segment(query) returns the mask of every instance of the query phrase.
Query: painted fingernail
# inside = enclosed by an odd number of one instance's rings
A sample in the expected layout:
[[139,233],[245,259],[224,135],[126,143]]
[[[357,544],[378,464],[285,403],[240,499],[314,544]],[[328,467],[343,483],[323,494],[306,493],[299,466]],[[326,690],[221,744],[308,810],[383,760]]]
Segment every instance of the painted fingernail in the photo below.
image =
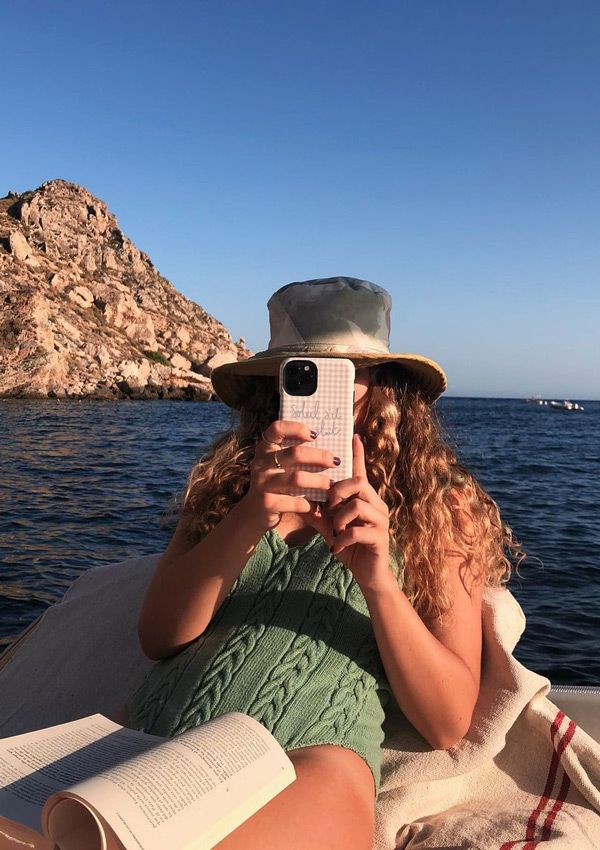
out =
[[316,439],[317,435],[317,432],[313,430],[311,430],[310,435],[312,439]]
[[335,456],[333,459],[334,464],[338,466],[340,465],[341,461],[340,457]]

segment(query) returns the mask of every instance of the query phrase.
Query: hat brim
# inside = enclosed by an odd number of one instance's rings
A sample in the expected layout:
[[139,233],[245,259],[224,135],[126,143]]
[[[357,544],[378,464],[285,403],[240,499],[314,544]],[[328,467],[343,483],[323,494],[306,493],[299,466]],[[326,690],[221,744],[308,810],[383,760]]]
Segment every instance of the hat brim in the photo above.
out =
[[407,353],[360,353],[320,352],[308,351],[303,353],[298,351],[288,351],[275,354],[259,353],[247,359],[223,364],[212,370],[211,378],[215,395],[227,405],[239,410],[248,394],[249,385],[246,379],[251,376],[278,376],[281,362],[288,357],[345,357],[353,361],[357,369],[391,362],[396,363],[418,382],[424,395],[430,403],[434,401],[447,389],[447,380],[445,372],[436,362],[423,356]]

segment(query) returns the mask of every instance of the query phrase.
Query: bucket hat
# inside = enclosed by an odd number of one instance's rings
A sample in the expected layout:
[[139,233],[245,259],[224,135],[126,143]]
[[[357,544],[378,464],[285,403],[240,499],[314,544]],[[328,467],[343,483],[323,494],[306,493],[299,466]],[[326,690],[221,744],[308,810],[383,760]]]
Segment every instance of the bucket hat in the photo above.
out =
[[270,339],[268,348],[240,361],[223,364],[212,370],[211,378],[215,395],[230,407],[239,409],[249,392],[251,376],[278,376],[281,362],[287,357],[344,357],[352,360],[357,368],[393,362],[417,383],[426,399],[432,403],[447,387],[446,375],[440,365],[425,356],[408,353],[391,353],[389,347],[391,296],[383,287],[369,281],[348,277],[332,277],[288,283],[277,290],[268,301]]

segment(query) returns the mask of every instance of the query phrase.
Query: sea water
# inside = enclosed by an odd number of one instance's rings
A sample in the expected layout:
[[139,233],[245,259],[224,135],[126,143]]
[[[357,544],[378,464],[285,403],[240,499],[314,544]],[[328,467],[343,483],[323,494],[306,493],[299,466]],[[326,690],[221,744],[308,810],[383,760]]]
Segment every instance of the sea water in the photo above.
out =
[[[0,650],[51,603],[58,601],[71,582],[87,568],[164,550],[172,531],[158,524],[174,495],[183,489],[190,466],[204,453],[214,435],[229,426],[230,410],[219,402],[117,401],[31,400],[0,400]],[[585,411],[558,411],[517,400],[443,398],[436,405],[452,447],[500,507],[502,515],[529,556],[508,584],[527,616],[526,629],[515,650],[515,656],[527,666],[549,677],[553,683],[600,684],[600,402],[584,402]]]

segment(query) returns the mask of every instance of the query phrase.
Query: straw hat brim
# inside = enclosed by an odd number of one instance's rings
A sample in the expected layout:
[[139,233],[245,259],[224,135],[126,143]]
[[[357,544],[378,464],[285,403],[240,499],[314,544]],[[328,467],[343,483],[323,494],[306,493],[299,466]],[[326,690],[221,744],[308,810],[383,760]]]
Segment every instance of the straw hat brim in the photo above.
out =
[[215,395],[228,406],[237,409],[241,407],[248,393],[249,385],[247,378],[251,376],[278,376],[281,362],[288,357],[344,357],[353,361],[357,369],[389,362],[395,362],[420,385],[423,394],[430,403],[434,401],[447,389],[447,377],[441,366],[434,361],[419,355],[407,353],[366,353],[311,351],[301,352],[296,350],[274,352],[270,351],[260,352],[249,358],[235,362],[225,363],[212,370],[211,378]]

